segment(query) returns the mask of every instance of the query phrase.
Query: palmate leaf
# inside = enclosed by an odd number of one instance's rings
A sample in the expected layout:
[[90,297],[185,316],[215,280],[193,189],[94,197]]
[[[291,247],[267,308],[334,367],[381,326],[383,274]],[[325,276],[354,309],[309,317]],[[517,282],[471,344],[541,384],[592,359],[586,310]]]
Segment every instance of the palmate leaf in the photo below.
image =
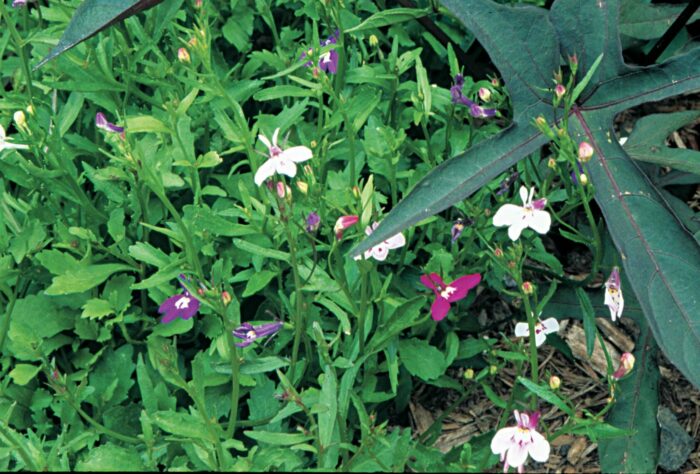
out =
[[484,184],[547,141],[531,124],[538,115],[552,118],[552,108],[542,90],[552,86],[551,79],[561,60],[576,54],[582,75],[603,52],[601,64],[570,113],[569,126],[575,141],[589,141],[597,152],[587,166],[587,173],[595,187],[595,198],[605,217],[611,236],[621,254],[624,268],[659,346],[692,383],[700,388],[700,315],[697,311],[700,291],[693,283],[700,280],[700,250],[662,195],[619,145],[613,131],[613,119],[617,113],[637,105],[700,89],[700,48],[656,66],[642,68],[623,64],[617,26],[619,0],[558,0],[549,12],[543,9],[500,6],[489,0],[444,0],[444,5],[474,33],[500,71],[511,94],[515,111],[513,124],[498,135],[444,162],[427,175],[385,218],[374,232],[351,252],[356,255],[422,219],[438,212],[469,196]]
[[37,69],[50,60],[112,25],[127,18],[162,2],[164,0],[85,0],[75,11],[69,24],[58,43],[45,58],[40,61],[34,68]]

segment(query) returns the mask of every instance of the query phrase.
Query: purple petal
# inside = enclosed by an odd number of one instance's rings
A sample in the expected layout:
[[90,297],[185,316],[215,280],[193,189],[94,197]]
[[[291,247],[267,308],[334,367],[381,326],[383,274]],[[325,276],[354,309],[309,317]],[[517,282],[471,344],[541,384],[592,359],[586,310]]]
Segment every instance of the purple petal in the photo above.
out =
[[98,128],[111,132],[116,133],[120,133],[124,132],[124,128],[116,125],[108,121],[105,116],[102,112],[98,112],[95,119],[95,123]]
[[467,296],[469,290],[475,287],[480,283],[481,279],[481,275],[477,273],[463,276],[448,285],[448,286],[453,287],[456,289],[447,299],[448,302],[454,302],[462,299]]
[[432,273],[429,275],[421,275],[420,280],[422,284],[433,291],[438,296],[438,288],[436,288],[436,285],[440,286],[444,286],[444,283],[441,277],[436,273]]
[[270,335],[275,333],[280,330],[283,325],[282,321],[278,321],[278,322],[263,324],[255,328],[256,333],[258,338]]
[[449,302],[444,298],[438,296],[435,300],[431,306],[431,315],[433,320],[437,321],[441,321],[447,314],[451,306]]

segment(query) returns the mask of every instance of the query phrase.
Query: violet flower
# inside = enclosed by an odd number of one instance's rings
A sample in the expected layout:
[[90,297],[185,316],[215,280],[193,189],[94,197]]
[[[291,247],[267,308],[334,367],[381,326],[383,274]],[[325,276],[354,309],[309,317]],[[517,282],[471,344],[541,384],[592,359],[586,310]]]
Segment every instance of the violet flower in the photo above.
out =
[[320,225],[320,216],[314,210],[308,216],[306,220],[306,232],[313,233],[317,231]]
[[468,98],[463,95],[462,91],[464,83],[464,77],[459,73],[454,79],[455,83],[450,89],[450,93],[452,98],[452,102],[456,104],[461,104],[467,106],[471,115],[477,118],[481,118],[492,117],[496,115],[497,110],[493,109],[483,108]]
[[465,227],[473,224],[473,219],[463,218],[460,217],[455,220],[451,229],[451,243],[455,243],[462,233]]
[[[320,55],[318,66],[322,70],[328,73],[336,74],[339,60],[339,54],[334,50],[331,50]],[[337,44],[337,40],[338,30],[335,33],[320,43],[321,48],[334,44]],[[304,65],[307,67],[312,67],[313,63],[309,61]],[[301,57],[301,59],[305,59],[308,53],[304,52]]]
[[158,312],[165,315],[160,322],[164,323],[168,323],[177,318],[185,320],[192,318],[198,312],[200,305],[199,300],[192,296],[182,283],[188,280],[182,273],[178,278],[184,291],[183,293],[172,296],[165,300],[159,307]]
[[12,4],[12,7],[15,8],[26,6],[27,0],[14,0]]
[[260,338],[274,334],[280,330],[283,324],[280,320],[276,322],[254,326],[248,322],[244,323],[232,332],[235,337],[243,340],[242,342],[234,344],[238,347],[245,347],[251,344],[256,340]]
[[497,196],[506,193],[512,185],[519,177],[519,171],[514,171],[499,184],[499,190],[495,193]]
[[442,320],[447,314],[451,307],[451,303],[458,301],[466,297],[470,289],[476,287],[481,281],[481,274],[471,274],[463,276],[448,284],[445,284],[440,276],[436,272],[429,275],[423,275],[419,278],[422,284],[433,291],[436,297],[431,307],[431,317],[436,321]]
[[95,119],[95,123],[97,127],[104,130],[108,132],[117,133],[124,133],[124,128],[116,125],[108,121],[105,116],[102,112],[98,112]]
[[[580,184],[577,175],[575,171],[572,171],[570,174],[573,184],[577,186]],[[579,172],[579,174],[585,174],[585,172],[582,165],[580,161],[577,160],[576,162]]]

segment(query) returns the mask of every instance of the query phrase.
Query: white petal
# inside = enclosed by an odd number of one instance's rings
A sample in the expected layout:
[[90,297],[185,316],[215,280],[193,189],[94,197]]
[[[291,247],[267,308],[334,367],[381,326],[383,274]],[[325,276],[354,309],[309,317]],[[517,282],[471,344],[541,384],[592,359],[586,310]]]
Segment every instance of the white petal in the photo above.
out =
[[277,147],[278,141],[278,137],[280,129],[279,127],[277,128],[276,128],[273,134],[272,141],[273,146]]
[[286,175],[290,177],[295,177],[297,170],[297,165],[292,161],[281,158],[278,161],[275,168],[277,173]]
[[621,290],[618,290],[619,298],[618,317],[621,317],[623,311],[624,305],[624,301]]
[[506,457],[506,461],[510,466],[517,467],[524,465],[528,455],[528,445],[514,445],[508,451]]
[[523,221],[513,223],[508,230],[508,234],[511,239],[511,240],[516,241],[519,237],[526,226]]
[[6,136],[6,133],[4,128],[0,125],[0,142],[4,141]]
[[506,452],[513,444],[513,438],[517,430],[517,427],[506,427],[499,430],[493,437],[490,445],[491,449],[494,454],[501,454]]
[[258,139],[269,149],[267,150],[271,150],[272,146],[272,145],[268,139],[263,134],[259,134],[258,137]]
[[528,203],[532,203],[534,196],[535,191],[535,187],[534,186],[530,188],[528,199]]
[[371,249],[371,254],[376,260],[380,261],[384,261],[387,257],[389,252],[389,248],[383,244],[379,244]]
[[526,187],[525,186],[521,186],[519,190],[519,194],[524,205],[525,204],[526,204],[528,200],[528,191]]
[[514,332],[516,337],[525,337],[529,336],[529,331],[528,324],[524,322],[518,322],[515,326],[515,330]]
[[544,328],[544,333],[546,334],[555,333],[559,331],[560,327],[558,321],[554,318],[549,318],[541,322]]
[[256,185],[260,186],[264,181],[274,175],[277,165],[278,159],[274,158],[269,159],[259,167],[255,174],[254,180]]
[[22,144],[17,144],[6,142],[0,141],[0,151],[3,149],[28,149],[29,147],[28,145]]
[[493,225],[498,227],[503,226],[508,226],[512,225],[516,222],[521,221],[525,210],[522,207],[511,204],[504,204],[496,213],[493,218]]
[[529,454],[535,461],[540,462],[547,462],[550,452],[550,445],[548,441],[537,431],[531,430],[532,441],[533,442],[529,444],[528,449]]
[[293,162],[302,162],[308,160],[312,158],[312,151],[308,148],[304,146],[296,146],[287,149],[282,152],[280,156],[281,156],[283,160],[289,160]]
[[544,331],[540,331],[542,332],[536,333],[535,338],[536,347],[540,347],[545,341],[546,339],[546,334]]
[[401,247],[405,245],[406,241],[404,235],[401,233],[399,233],[384,241],[384,243],[388,249],[393,249]]
[[610,290],[606,288],[604,296],[604,304],[608,306],[614,304],[613,298],[612,294]]
[[529,227],[541,234],[545,234],[549,231],[551,224],[551,218],[550,214],[546,211],[538,210],[533,210],[531,215],[527,222]]

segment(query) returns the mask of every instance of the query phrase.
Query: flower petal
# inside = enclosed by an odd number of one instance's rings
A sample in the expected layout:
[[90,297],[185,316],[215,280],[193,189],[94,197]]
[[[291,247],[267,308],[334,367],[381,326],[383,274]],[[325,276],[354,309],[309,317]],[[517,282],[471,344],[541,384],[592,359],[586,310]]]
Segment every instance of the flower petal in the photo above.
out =
[[270,151],[272,149],[272,145],[265,135],[259,133],[258,138]]
[[541,322],[542,325],[544,329],[544,334],[546,334],[555,333],[559,331],[560,327],[558,322],[557,319],[553,318],[549,318]]
[[505,204],[500,207],[496,213],[493,218],[493,225],[498,227],[505,226],[510,226],[517,222],[521,221],[524,213],[524,209],[522,207],[511,204]]
[[540,462],[545,462],[548,460],[550,452],[550,446],[549,442],[545,439],[543,435],[536,431],[530,429],[530,433],[532,437],[532,442],[528,446],[528,453],[535,461]]
[[481,280],[481,274],[470,274],[460,277],[448,285],[449,286],[455,288],[455,291],[446,299],[451,303],[462,299],[467,296],[469,290],[477,286]]
[[405,237],[402,232],[395,235],[384,241],[385,245],[390,249],[398,248],[404,246],[406,242]]
[[449,311],[451,306],[449,302],[445,299],[439,296],[436,298],[431,306],[431,315],[433,320],[437,321],[441,321],[446,316]]
[[528,190],[525,186],[521,186],[519,190],[519,194],[522,202],[524,203],[522,204],[527,204],[528,202]]
[[379,261],[383,261],[387,258],[389,250],[387,246],[383,244],[379,244],[369,250],[371,256]]
[[513,444],[506,454],[506,461],[510,466],[517,467],[524,465],[528,455],[528,444]]
[[297,146],[286,149],[280,155],[283,160],[289,160],[296,163],[306,161],[313,157],[312,151],[308,148],[304,146]]
[[540,234],[544,234],[548,232],[550,228],[551,224],[551,218],[550,214],[546,211],[538,210],[533,210],[531,215],[528,220],[528,226]]
[[525,221],[521,220],[510,225],[508,231],[508,235],[511,240],[516,241],[520,236],[522,232],[527,226]]
[[278,129],[277,127],[273,133],[272,141],[272,145],[275,147],[279,146],[278,145],[278,137],[280,130],[279,126]]
[[255,174],[254,180],[255,184],[259,186],[266,180],[273,176],[277,167],[278,158],[270,158],[264,163],[259,167]]
[[282,174],[286,175],[290,177],[295,177],[297,170],[297,165],[292,161],[281,157],[276,163],[275,169],[278,174]]
[[497,432],[492,439],[490,446],[493,453],[497,455],[504,453],[514,444],[514,436],[517,431],[517,427],[506,427],[497,431]]
[[426,274],[421,275],[420,280],[423,285],[432,290],[437,294],[439,293],[435,285],[445,286],[443,281],[439,274],[435,273],[431,273],[430,275],[424,275]]
[[543,331],[539,331],[541,332],[536,332],[535,337],[535,339],[536,347],[540,347],[546,340],[546,333]]
[[527,323],[523,322],[518,322],[515,326],[515,330],[514,332],[516,337],[525,337],[529,336],[529,328]]

